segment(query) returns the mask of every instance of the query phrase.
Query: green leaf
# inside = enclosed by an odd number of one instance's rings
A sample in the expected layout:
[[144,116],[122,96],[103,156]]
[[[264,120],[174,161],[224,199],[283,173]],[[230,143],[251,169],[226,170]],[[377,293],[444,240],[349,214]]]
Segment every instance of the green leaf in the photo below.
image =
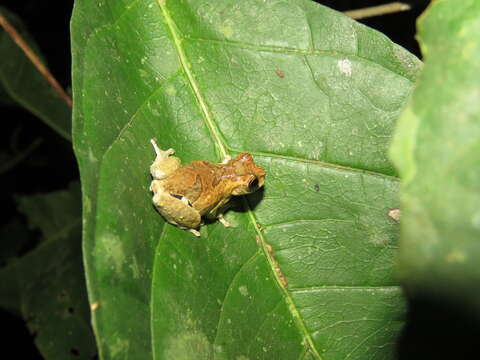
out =
[[26,196],[17,196],[17,210],[25,215],[30,229],[40,229],[44,238],[51,241],[53,239],[65,239],[72,236],[72,234],[76,235],[82,217],[81,210],[81,199],[80,184],[74,181],[66,191],[61,191],[45,194],[37,194]]
[[[92,1],[77,1],[72,20],[74,115],[74,144],[81,171],[84,211],[84,253],[90,302],[96,305],[93,320],[101,359],[346,359],[392,359],[395,339],[403,323],[404,305],[401,290],[392,275],[392,259],[396,248],[398,224],[386,215],[397,203],[398,182],[386,154],[394,123],[411,91],[421,62],[380,34],[336,12],[304,0],[145,1],[130,3],[114,0]],[[165,223],[151,204],[149,167],[155,155],[148,141],[155,136],[162,148],[172,147],[185,162],[197,159],[220,161],[226,153],[251,152],[267,172],[265,190],[238,202],[238,210],[226,213],[231,229],[216,223],[203,227],[201,239]]]
[[[79,183],[73,183],[67,191],[60,191],[52,193],[19,198],[20,209],[27,217],[32,227],[39,228],[46,238],[42,243],[23,257],[10,261],[6,267],[0,269],[0,306],[20,315],[24,318],[30,331],[35,337],[35,342],[45,359],[92,359],[96,352],[94,337],[90,325],[90,317],[81,254],[81,220]],[[14,241],[15,234],[11,233],[9,240]]]
[[17,149],[16,146],[12,146],[11,153],[6,151],[0,151],[0,176],[10,171],[23,161],[30,155],[42,144],[43,140],[42,138],[37,138],[22,150]]
[[446,0],[434,2],[419,22],[419,40],[426,60],[424,70],[408,107],[399,122],[391,152],[391,156],[399,170],[402,178],[402,238],[399,259],[399,272],[404,283],[414,292],[430,292],[477,306],[480,302],[480,293],[476,289],[480,280],[480,245],[478,241],[480,230],[480,200],[478,162],[480,151],[480,104],[477,97],[480,92],[480,38],[480,2],[471,0],[459,2]]
[[27,246],[29,242],[30,238],[30,234],[18,217],[17,217],[4,226],[0,230],[0,267],[5,265],[21,252],[21,250]]
[[[17,44],[13,41],[11,36],[0,26],[0,68],[0,95],[2,98],[0,104],[6,104],[17,103],[31,112],[67,140],[71,140],[71,110],[64,100],[54,91],[46,79],[38,70]],[[34,53],[41,57],[39,49],[27,31],[25,26],[17,15],[0,6],[0,16],[5,17],[19,34],[27,43]],[[44,59],[40,59],[45,63]]]
[[1,85],[0,88],[0,106],[12,106],[16,104],[14,100],[10,98],[10,97],[6,91]]

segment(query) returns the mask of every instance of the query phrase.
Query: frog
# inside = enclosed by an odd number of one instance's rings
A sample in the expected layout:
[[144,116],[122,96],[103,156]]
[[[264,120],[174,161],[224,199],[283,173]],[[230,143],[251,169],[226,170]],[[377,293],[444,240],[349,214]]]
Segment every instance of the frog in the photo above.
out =
[[256,191],[264,186],[266,174],[264,168],[256,164],[251,154],[246,152],[239,153],[234,159],[228,156],[221,163],[199,160],[182,165],[181,159],[172,155],[176,153],[174,149],[162,150],[157,144],[154,138],[150,140],[154,149],[156,156],[150,167],[150,173],[153,179],[149,189],[153,194],[152,203],[166,221],[197,236],[201,235],[199,229],[204,223],[204,219],[216,219],[226,227],[231,226],[224,217],[224,213],[229,207],[230,201],[233,196],[247,195]]

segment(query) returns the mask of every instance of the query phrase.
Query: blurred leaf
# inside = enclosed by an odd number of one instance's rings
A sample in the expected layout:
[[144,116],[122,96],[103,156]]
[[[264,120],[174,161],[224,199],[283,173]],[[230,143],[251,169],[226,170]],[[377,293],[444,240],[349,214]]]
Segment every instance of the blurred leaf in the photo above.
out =
[[72,183],[67,191],[61,191],[45,194],[38,194],[26,196],[17,196],[18,210],[26,216],[30,229],[40,229],[45,239],[50,241],[58,238],[65,239],[77,234],[81,219],[81,197],[80,184],[77,182]]
[[[403,322],[405,308],[401,290],[391,273],[399,225],[386,214],[397,205],[397,180],[386,154],[395,121],[411,91],[421,62],[380,34],[336,12],[304,0],[142,1],[133,3],[115,0],[77,0],[72,22],[73,84],[75,103],[74,142],[82,179],[84,214],[84,252],[90,299],[97,309],[92,313],[101,359],[393,359],[394,342]],[[173,147],[184,161],[199,159],[220,161],[225,153],[248,151],[268,170],[265,190],[239,202],[241,210],[227,213],[232,228],[225,228],[216,222],[203,228],[201,239],[165,223],[151,205],[149,166],[155,156],[148,140],[154,136],[163,148]]]
[[0,175],[1,175],[10,171],[14,168],[30,155],[34,151],[39,147],[43,141],[41,138],[37,138],[32,142],[25,148],[21,150],[16,150],[16,152],[12,154],[5,152],[0,152]]
[[0,88],[0,106],[10,106],[15,105],[15,101],[12,99],[10,97],[6,91],[1,85]]
[[13,220],[0,229],[0,268],[10,261],[13,258],[18,255],[22,249],[27,245],[31,237],[30,233],[21,222],[19,218],[14,218]]
[[[0,80],[0,96],[2,96],[1,104],[11,104],[12,100],[28,110],[61,135],[68,140],[71,140],[71,110],[64,100],[59,97],[42,74],[37,69],[21,49],[4,30],[0,25],[0,28]],[[33,40],[26,30],[26,27],[18,17],[4,8],[0,6],[0,16],[4,16],[12,25],[35,53],[41,57],[40,52]],[[7,97],[2,97],[3,93]]]
[[68,190],[19,198],[19,208],[27,217],[32,227],[40,229],[46,238],[38,247],[22,257],[10,262],[5,268],[0,269],[0,282],[3,286],[0,290],[0,305],[20,315],[24,318],[31,333],[35,335],[35,342],[45,359],[92,359],[96,351],[94,338],[90,325],[90,319],[81,252],[81,224],[79,183],[73,183]]
[[480,154],[480,40],[480,1],[434,1],[419,22],[419,40],[426,60],[425,67],[410,104],[400,119],[391,151],[391,156],[400,171],[402,179],[402,217],[401,221],[402,235],[399,263],[399,271],[403,281],[414,292],[431,292],[473,304],[480,310],[480,293],[477,289],[480,278],[480,207],[480,173],[478,169]]

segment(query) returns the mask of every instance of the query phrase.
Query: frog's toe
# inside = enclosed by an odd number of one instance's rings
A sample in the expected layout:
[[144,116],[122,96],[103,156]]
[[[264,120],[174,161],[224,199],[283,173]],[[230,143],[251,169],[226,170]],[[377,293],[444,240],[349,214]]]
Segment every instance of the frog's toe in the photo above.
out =
[[229,227],[232,225],[224,218],[223,214],[219,214],[217,218],[221,224],[225,226],[225,227]]
[[226,164],[232,159],[230,155],[225,155],[225,157],[221,163],[222,164]]
[[150,142],[154,148],[154,150],[158,158],[164,159],[171,155],[173,155],[175,152],[176,151],[172,148],[167,149],[169,150],[165,150],[165,151],[160,148],[156,142],[155,139],[150,139]]
[[198,230],[192,229],[189,229],[187,230],[196,236],[199,237],[201,236],[201,234]]

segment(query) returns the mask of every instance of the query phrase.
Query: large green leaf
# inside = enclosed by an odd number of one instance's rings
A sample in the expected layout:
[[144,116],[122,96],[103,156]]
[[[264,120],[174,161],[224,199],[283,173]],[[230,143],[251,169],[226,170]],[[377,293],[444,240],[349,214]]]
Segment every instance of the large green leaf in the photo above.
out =
[[[16,103],[27,109],[67,140],[71,140],[71,109],[67,104],[52,88],[48,82],[22,50],[0,26],[0,104],[9,104]],[[41,57],[40,52],[34,41],[28,33],[24,24],[17,16],[0,6],[0,16],[4,16],[11,24],[30,47],[37,56]]]
[[[386,154],[394,122],[410,93],[421,62],[383,36],[338,13],[305,0],[208,1],[204,0],[162,1],[77,0],[72,21],[74,100],[74,144],[82,175],[84,215],[84,252],[90,301],[94,306],[93,318],[101,359],[296,359],[385,359],[393,357],[394,341],[403,322],[404,304],[400,288],[392,275],[392,258],[396,248],[398,226],[386,213],[397,206],[397,180]],[[165,223],[152,206],[148,168],[155,155],[148,141],[155,136],[162,148],[173,147],[184,161],[199,159],[218,161],[226,155],[248,150],[267,171],[265,190],[238,202],[239,209],[226,214],[232,228],[215,223],[203,228],[201,239]]]
[[480,3],[474,0],[458,2],[445,0],[434,2],[419,23],[419,40],[426,60],[425,68],[408,108],[400,119],[391,154],[402,175],[402,241],[399,259],[399,272],[406,286],[417,292],[431,292],[479,306],[480,302],[480,293],[477,289],[480,278],[480,211],[480,173],[477,168],[480,157],[480,104],[479,100],[480,88]]
[[[80,188],[79,183],[73,183],[67,191],[58,191],[53,193],[19,197],[19,210],[25,214],[32,228],[40,229],[45,238],[40,245],[22,257],[9,261],[6,267],[0,269],[0,306],[20,315],[24,318],[30,331],[35,337],[35,342],[45,359],[92,359],[96,352],[95,342],[90,325],[90,317],[83,272],[81,249],[81,225]],[[19,240],[16,232],[12,232],[1,241],[14,243]]]

